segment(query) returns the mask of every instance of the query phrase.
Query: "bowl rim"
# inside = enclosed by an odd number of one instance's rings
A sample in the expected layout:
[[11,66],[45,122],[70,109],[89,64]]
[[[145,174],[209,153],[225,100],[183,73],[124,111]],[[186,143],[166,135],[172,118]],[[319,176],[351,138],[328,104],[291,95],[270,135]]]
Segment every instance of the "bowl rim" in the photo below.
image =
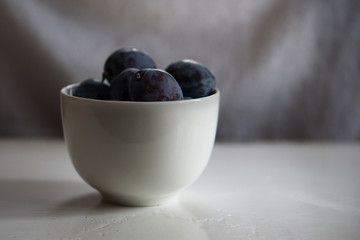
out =
[[61,96],[65,96],[65,97],[80,101],[89,102],[105,103],[118,104],[122,103],[133,104],[177,104],[195,102],[199,102],[203,101],[207,99],[211,99],[219,96],[220,92],[218,88],[215,88],[215,92],[207,96],[199,98],[188,99],[172,101],[128,101],[108,100],[104,100],[92,99],[74,96],[68,93],[69,89],[73,89],[79,85],[81,84],[79,83],[72,83],[61,88],[60,92]]

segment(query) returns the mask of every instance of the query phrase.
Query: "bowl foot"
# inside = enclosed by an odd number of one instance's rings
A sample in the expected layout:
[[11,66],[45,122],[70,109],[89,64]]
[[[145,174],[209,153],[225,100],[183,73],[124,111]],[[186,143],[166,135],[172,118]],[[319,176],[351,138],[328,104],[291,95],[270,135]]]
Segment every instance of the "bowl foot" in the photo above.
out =
[[101,193],[102,196],[105,201],[115,204],[119,205],[135,207],[139,207],[158,206],[162,205],[171,204],[177,202],[178,197],[178,193],[174,194],[167,195],[162,197],[128,197],[111,194],[105,193]]

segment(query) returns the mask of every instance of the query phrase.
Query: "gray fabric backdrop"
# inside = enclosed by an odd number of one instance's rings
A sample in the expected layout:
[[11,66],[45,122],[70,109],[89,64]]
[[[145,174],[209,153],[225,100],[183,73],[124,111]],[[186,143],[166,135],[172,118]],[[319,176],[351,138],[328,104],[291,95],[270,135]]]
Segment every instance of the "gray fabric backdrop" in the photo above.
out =
[[222,94],[218,133],[218,140],[301,139],[360,140],[360,0],[226,0],[222,1],[192,0],[173,1],[159,0],[146,1],[142,0],[105,1],[89,0],[66,1],[58,0],[0,0],[0,72],[1,76],[0,99],[0,136],[61,136],[59,93],[60,88],[70,83],[79,82],[89,77],[100,78],[105,58],[117,48],[133,46],[150,52],[160,68],[165,68],[170,62],[185,58],[191,58],[203,63],[213,72],[217,79],[217,85]]

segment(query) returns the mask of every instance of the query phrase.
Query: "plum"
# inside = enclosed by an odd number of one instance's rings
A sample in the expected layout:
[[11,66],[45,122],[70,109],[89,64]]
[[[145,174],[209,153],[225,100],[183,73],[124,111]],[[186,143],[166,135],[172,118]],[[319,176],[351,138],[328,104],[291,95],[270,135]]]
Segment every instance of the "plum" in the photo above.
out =
[[73,95],[79,97],[91,99],[105,100],[109,100],[110,98],[110,87],[104,83],[91,78],[85,80],[79,84],[79,85],[75,90]]
[[156,64],[152,58],[149,54],[143,51],[136,48],[121,48],[112,53],[107,59],[104,65],[103,81],[105,78],[110,84],[114,77],[120,73],[127,68],[136,68],[140,69],[145,68],[156,68]]
[[211,72],[202,64],[193,60],[186,59],[171,63],[165,70],[169,73],[176,79],[180,86],[183,92],[184,97],[199,98],[207,96],[214,92],[216,83],[215,78]]
[[139,70],[131,80],[130,85],[130,97],[132,101],[168,101],[183,100],[183,94],[181,89],[177,81],[168,73],[162,70],[158,69],[150,69],[148,68],[146,69]]
[[130,101],[129,89],[129,85],[131,80],[139,69],[135,68],[128,68],[124,70],[119,74],[113,78],[110,87],[110,96],[111,100],[126,101]]

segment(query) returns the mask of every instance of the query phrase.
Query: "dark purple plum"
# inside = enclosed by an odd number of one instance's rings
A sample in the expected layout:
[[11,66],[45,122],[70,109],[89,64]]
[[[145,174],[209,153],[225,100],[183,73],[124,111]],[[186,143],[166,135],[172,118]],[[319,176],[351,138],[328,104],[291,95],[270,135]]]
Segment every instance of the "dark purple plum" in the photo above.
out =
[[140,69],[145,68],[156,68],[156,64],[152,58],[149,54],[143,51],[136,48],[121,48],[110,55],[105,62],[104,67],[103,80],[107,79],[110,84],[112,79],[117,75],[127,68],[136,68]]
[[175,79],[168,73],[162,70],[158,69],[142,69],[137,72],[133,78],[130,83],[130,97],[132,101],[168,101],[183,100],[183,94],[181,89],[179,85]]
[[78,87],[75,90],[73,95],[79,97],[91,99],[105,100],[109,100],[110,98],[110,87],[104,83],[96,80],[94,79],[87,79],[80,83]]
[[110,100],[126,101],[130,101],[129,89],[129,85],[131,80],[139,70],[140,69],[134,68],[128,68],[124,70],[119,74],[113,78],[110,87]]
[[209,70],[205,66],[200,63],[193,60],[185,59],[170,64],[165,70],[169,73],[176,79],[183,91],[184,97],[199,98],[207,96],[211,94],[215,89],[216,82],[215,78]]

